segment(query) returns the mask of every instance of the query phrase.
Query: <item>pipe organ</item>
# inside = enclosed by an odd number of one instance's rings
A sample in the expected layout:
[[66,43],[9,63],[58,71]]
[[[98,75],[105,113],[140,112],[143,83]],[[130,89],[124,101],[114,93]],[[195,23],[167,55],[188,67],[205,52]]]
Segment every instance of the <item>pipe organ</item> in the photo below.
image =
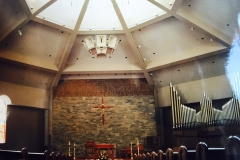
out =
[[193,109],[182,104],[181,104],[180,100],[180,96],[178,96],[178,92],[176,90],[172,85],[170,82],[170,94],[172,107],[172,111],[173,127],[175,130],[179,130],[195,128],[196,118],[196,110]]
[[231,99],[226,103],[222,106],[223,117],[224,119],[225,125],[239,125],[240,115],[240,106],[239,101],[235,96],[234,94],[232,99]]
[[215,109],[212,104],[212,100],[204,93],[202,98],[200,102],[200,111],[196,114],[196,110],[181,104],[180,99],[180,95],[179,97],[178,93],[171,83],[170,84],[170,94],[172,111],[173,129],[176,130],[180,130],[191,129],[199,127],[219,126],[223,125],[228,126],[230,125],[239,126],[240,124],[240,79],[238,74],[235,80],[233,98],[232,98],[226,103],[222,106],[222,110]]
[[215,120],[214,115],[214,108],[212,106],[212,102],[208,96],[204,93],[202,100],[200,101],[201,115],[200,113],[201,117],[202,122],[201,120],[201,122],[206,125],[214,125]]

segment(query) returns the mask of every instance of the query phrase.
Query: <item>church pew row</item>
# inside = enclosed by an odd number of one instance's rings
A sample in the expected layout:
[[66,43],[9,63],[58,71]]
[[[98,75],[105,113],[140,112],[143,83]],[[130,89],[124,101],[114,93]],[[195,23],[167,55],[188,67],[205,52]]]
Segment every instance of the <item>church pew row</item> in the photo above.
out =
[[173,152],[173,150],[169,148],[167,149],[165,153],[164,153],[160,149],[157,153],[153,152],[150,154],[151,153],[142,154],[136,155],[138,154],[134,154],[134,160],[240,160],[240,139],[236,136],[230,136],[225,142],[224,146],[226,147],[224,148],[208,148],[207,144],[203,142],[199,142],[196,146],[196,150],[187,150],[186,146],[181,146],[178,148],[178,152]]
[[73,155],[69,156],[65,154],[60,154],[62,153],[55,154],[54,152],[50,153],[46,150],[44,153],[40,153],[28,152],[26,148],[23,148],[22,151],[3,150],[0,149],[0,160],[73,160]]

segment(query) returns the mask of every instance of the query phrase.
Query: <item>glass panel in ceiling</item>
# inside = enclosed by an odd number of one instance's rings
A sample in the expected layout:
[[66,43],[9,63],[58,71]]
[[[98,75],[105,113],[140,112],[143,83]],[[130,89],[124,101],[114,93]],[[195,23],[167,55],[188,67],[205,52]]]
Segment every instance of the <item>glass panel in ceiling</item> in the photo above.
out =
[[78,18],[83,5],[84,0],[58,0],[55,2],[38,15],[37,17],[41,18],[46,20],[60,25],[71,29],[74,29],[76,22]]
[[79,30],[122,30],[122,28],[121,24],[113,7],[111,0],[90,0],[85,14]]
[[48,2],[50,1],[48,0],[26,0],[26,2],[28,5],[28,6],[32,13],[34,13],[35,12]]
[[157,2],[167,8],[170,9],[175,2],[175,1],[179,1],[177,0],[154,0]]
[[164,14],[165,12],[158,7],[151,3],[146,0],[116,0],[121,12],[128,27],[129,28],[135,26],[152,19],[156,17],[157,16]]

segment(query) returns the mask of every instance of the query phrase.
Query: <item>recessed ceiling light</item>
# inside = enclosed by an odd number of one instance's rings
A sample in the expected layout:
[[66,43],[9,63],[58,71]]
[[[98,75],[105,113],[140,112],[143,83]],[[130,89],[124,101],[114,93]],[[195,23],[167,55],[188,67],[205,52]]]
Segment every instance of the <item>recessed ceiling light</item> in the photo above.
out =
[[213,40],[211,37],[210,41],[212,42]]
[[141,45],[138,45],[138,48],[141,48]]
[[146,59],[148,58],[143,58],[144,61],[148,60]]
[[150,73],[151,77],[153,74],[154,73]]

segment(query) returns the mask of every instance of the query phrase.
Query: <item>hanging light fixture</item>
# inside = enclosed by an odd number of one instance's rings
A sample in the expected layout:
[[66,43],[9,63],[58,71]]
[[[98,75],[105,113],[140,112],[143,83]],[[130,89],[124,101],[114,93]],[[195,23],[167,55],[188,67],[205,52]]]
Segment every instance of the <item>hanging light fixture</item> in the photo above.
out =
[[105,35],[96,35],[96,39],[94,39],[90,36],[86,38],[85,37],[85,41],[83,40],[82,42],[87,50],[94,56],[105,55],[107,58],[107,56],[112,54],[116,48],[118,44],[122,40],[118,40],[117,42],[117,37],[115,36],[110,35],[107,39],[107,36]]

